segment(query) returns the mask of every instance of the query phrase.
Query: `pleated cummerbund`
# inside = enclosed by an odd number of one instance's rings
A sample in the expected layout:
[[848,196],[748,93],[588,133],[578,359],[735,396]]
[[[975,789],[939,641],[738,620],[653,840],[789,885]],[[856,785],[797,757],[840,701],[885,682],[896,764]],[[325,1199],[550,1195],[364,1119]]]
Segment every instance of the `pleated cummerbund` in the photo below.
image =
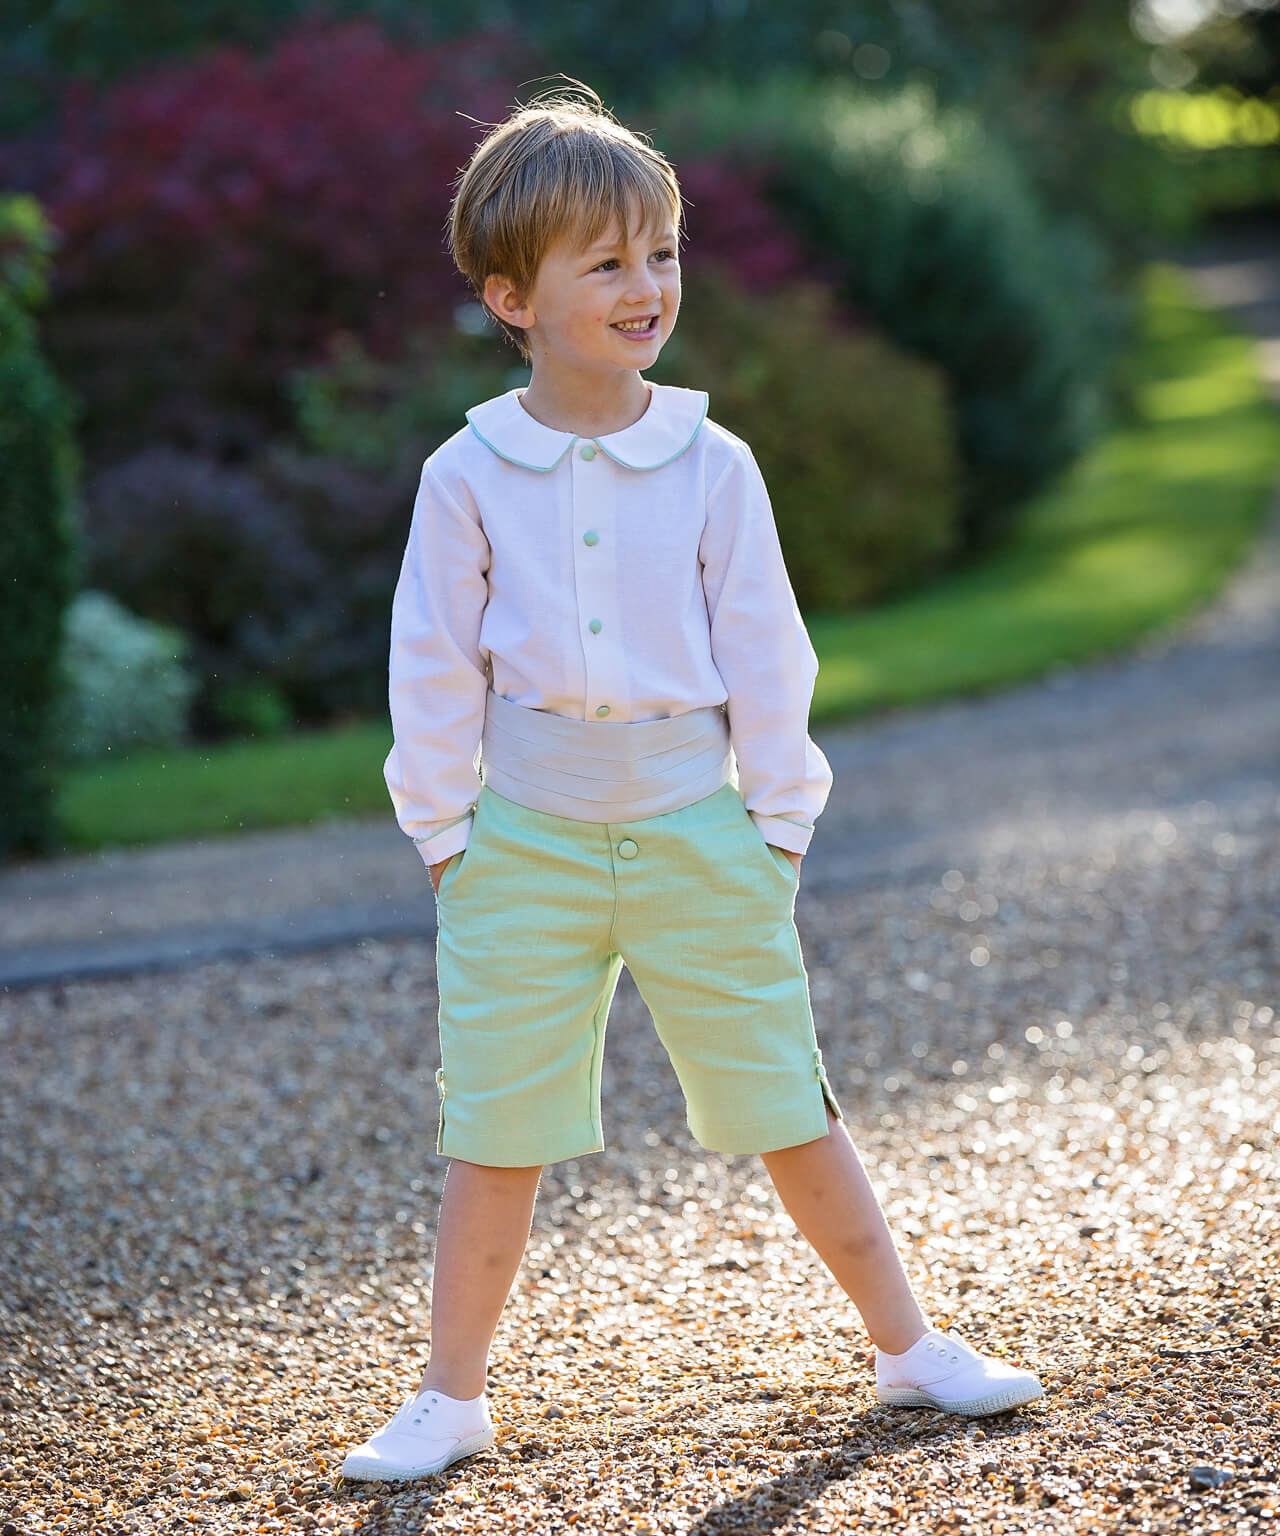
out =
[[572,819],[599,823],[635,820],[679,809],[715,792],[734,775],[727,716],[721,706],[704,706],[667,718],[638,722],[588,722],[518,705],[488,690],[481,748],[481,779],[498,794],[521,805]]

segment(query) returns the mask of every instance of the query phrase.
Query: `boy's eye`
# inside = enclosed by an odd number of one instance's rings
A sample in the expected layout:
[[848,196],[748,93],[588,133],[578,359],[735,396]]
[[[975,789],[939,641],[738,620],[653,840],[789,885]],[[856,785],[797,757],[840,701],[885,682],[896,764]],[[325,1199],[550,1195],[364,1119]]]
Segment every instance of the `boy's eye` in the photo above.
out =
[[[669,248],[662,248],[654,255],[663,256],[671,260],[677,259],[674,251]],[[599,264],[594,270],[598,271],[617,264],[617,258],[609,258]]]

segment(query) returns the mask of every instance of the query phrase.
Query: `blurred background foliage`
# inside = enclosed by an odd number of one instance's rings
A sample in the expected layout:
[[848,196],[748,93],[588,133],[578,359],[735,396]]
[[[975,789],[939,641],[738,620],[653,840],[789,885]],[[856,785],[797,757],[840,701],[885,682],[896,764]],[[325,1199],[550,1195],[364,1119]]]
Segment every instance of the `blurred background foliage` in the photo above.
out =
[[0,198],[0,466],[0,737],[0,858],[14,851],[45,851],[53,841],[57,747],[56,712],[63,685],[60,648],[65,614],[81,580],[73,508],[78,461],[74,437],[74,403],[47,361],[40,345],[34,311],[44,300],[53,233],[38,206],[29,197]]
[[765,165],[770,203],[807,247],[833,262],[835,291],[900,348],[939,363],[950,382],[960,440],[960,548],[966,553],[989,544],[1005,529],[1019,506],[1090,443],[1104,423],[1112,365],[1127,345],[1131,315],[1103,245],[1079,214],[1051,213],[1038,198],[1018,155],[968,107],[939,108],[932,91],[920,83],[875,91],[843,81],[815,85],[799,75],[774,73],[752,87],[721,82],[660,101],[661,137],[677,154],[696,143],[718,150],[729,164]]
[[[64,690],[105,689],[105,655],[131,656],[128,625],[156,624],[171,670],[145,720],[206,739],[384,715],[388,611],[421,460],[460,425],[464,408],[527,377],[515,350],[487,325],[447,257],[443,230],[453,179],[487,124],[566,74],[587,81],[617,114],[674,158],[687,198],[686,307],[653,377],[708,390],[717,418],[752,442],[773,492],[780,533],[802,607],[838,614],[989,560],[1041,496],[1107,431],[1132,419],[1136,277],[1154,252],[1218,216],[1274,218],[1280,195],[1280,8],[1271,0],[864,0],[672,0],[643,26],[620,0],[445,0],[427,7],[405,0],[191,0],[180,8],[150,0],[10,0],[0,29],[0,310],[7,358],[32,381],[22,411],[41,410],[47,447],[4,516],[8,566],[30,572],[42,558],[12,531],[32,504],[41,507],[50,562],[43,635],[62,635]],[[73,643],[65,611],[80,585],[124,606],[91,611],[115,647]],[[29,653],[15,625],[2,631],[3,666]]]
[[1188,217],[1188,191],[1176,173],[1161,178],[1140,144],[1117,134],[1116,113],[1131,93],[1161,82],[1182,89],[1230,84],[1259,99],[1274,91],[1280,78],[1280,21],[1270,0],[1021,0],[800,0],[782,7],[769,0],[667,0],[658,23],[636,27],[634,8],[620,0],[441,0],[427,7],[412,0],[259,0],[252,8],[226,0],[189,0],[179,8],[158,0],[62,0],[56,5],[10,0],[0,32],[0,132],[11,136],[53,118],[70,79],[105,87],[163,62],[190,60],[231,45],[261,53],[302,20],[369,18],[400,46],[430,46],[469,35],[504,36],[518,43],[519,72],[504,80],[510,90],[545,69],[560,70],[588,81],[625,117],[642,114],[657,87],[679,80],[751,80],[781,64],[819,80],[856,80],[891,88],[915,80],[933,87],[943,105],[964,105],[1021,146],[1036,180],[1060,207],[1088,206],[1118,240],[1128,238],[1136,217]]

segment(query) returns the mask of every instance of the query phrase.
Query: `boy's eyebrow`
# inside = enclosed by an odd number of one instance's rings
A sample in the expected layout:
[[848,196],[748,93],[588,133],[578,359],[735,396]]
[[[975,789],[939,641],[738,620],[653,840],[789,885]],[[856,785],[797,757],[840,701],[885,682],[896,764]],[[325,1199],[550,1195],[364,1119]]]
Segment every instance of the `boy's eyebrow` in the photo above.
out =
[[[583,254],[588,255],[601,251],[613,250],[627,243],[616,235],[605,237],[586,249]],[[669,226],[655,237],[656,242],[674,243],[676,237],[674,232]]]

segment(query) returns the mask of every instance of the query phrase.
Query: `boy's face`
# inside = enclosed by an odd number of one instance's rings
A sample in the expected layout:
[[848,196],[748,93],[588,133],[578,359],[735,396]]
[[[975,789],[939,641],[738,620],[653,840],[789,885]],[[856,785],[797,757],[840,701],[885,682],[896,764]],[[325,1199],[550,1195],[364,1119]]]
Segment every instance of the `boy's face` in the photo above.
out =
[[[499,312],[525,329],[535,367],[541,362],[578,372],[604,374],[614,371],[644,369],[654,364],[675,323],[681,294],[676,234],[672,225],[638,228],[638,210],[634,208],[630,234],[626,238],[616,225],[587,249],[576,238],[561,236],[547,248],[527,300]],[[637,330],[627,323],[644,322]]]

